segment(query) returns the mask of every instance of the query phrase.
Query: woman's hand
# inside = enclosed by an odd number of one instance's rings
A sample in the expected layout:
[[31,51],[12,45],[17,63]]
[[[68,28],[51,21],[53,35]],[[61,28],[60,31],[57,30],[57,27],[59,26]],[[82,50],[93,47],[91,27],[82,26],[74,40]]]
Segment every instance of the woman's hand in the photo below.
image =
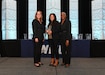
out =
[[52,33],[52,31],[50,30],[46,30],[46,33],[49,35],[53,34]]
[[50,36],[52,33],[51,29],[48,33]]
[[42,42],[46,41],[44,40],[44,38]]
[[48,30],[46,30],[47,35],[48,34]]
[[67,48],[69,45],[69,40],[66,40],[65,44]]
[[39,42],[38,38],[35,38],[35,42]]

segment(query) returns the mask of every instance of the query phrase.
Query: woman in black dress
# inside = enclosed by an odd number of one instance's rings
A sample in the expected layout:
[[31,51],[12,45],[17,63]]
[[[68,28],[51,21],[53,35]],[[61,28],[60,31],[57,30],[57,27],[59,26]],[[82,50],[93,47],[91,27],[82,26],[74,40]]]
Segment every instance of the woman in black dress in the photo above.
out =
[[40,67],[38,66],[42,65],[41,60],[41,49],[43,42],[44,38],[43,33],[45,32],[45,28],[42,22],[44,21],[42,19],[43,15],[42,17],[42,12],[41,11],[37,11],[35,17],[35,18],[32,23],[33,33],[34,49],[35,47],[34,52],[34,64],[36,67]]
[[55,66],[57,66],[59,62],[58,63],[59,57],[58,49],[59,37],[60,28],[60,24],[57,20],[56,22],[56,15],[53,13],[51,13],[49,17],[49,21],[48,28],[46,31],[48,35],[49,46],[51,47],[51,63],[48,65],[53,66],[57,67]]
[[63,12],[61,14],[61,29],[60,34],[61,38],[60,36],[61,41],[61,45],[62,59],[62,65],[61,63],[62,67],[64,64],[66,67],[70,66],[71,52],[71,47],[70,49],[71,45],[71,22],[66,18],[66,14],[67,13]]

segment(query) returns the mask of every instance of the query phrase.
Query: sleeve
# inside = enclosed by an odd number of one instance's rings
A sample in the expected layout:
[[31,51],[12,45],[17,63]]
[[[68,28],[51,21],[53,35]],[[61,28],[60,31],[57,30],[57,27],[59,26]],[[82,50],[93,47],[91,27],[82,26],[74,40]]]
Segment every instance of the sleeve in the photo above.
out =
[[45,31],[46,29],[44,24],[44,26],[43,33],[47,32]]
[[66,24],[67,28],[66,26],[67,30],[67,35],[66,39],[69,40],[71,39],[71,22],[69,20]]
[[38,30],[37,21],[33,20],[32,24],[33,34],[33,38],[37,38],[38,36],[37,37],[38,33]]

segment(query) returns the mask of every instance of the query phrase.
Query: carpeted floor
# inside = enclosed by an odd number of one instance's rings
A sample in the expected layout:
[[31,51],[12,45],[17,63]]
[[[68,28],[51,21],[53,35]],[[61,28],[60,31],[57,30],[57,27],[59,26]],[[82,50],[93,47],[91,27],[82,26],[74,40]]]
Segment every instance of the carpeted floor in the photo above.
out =
[[[0,57],[0,75],[105,75],[105,58],[73,58],[71,59],[71,63],[70,67],[66,68],[63,66],[58,65],[58,67],[53,67],[49,66],[50,60],[50,58],[42,58],[42,63],[43,61],[44,65],[40,67],[35,67],[33,62],[33,58],[23,58],[19,57],[21,58],[13,57],[14,58],[10,57]],[[61,57],[59,61],[60,63],[61,65]]]

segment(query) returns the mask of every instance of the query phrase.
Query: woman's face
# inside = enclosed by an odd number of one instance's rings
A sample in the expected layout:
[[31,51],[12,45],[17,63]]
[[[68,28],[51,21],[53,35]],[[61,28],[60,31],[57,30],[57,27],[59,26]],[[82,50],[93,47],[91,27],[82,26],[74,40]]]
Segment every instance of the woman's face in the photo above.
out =
[[42,17],[41,11],[40,13],[38,10],[36,17],[39,19]]
[[50,20],[53,21],[54,21],[55,18],[54,15],[50,15]]
[[66,16],[64,13],[61,13],[61,19],[64,20],[65,20]]

